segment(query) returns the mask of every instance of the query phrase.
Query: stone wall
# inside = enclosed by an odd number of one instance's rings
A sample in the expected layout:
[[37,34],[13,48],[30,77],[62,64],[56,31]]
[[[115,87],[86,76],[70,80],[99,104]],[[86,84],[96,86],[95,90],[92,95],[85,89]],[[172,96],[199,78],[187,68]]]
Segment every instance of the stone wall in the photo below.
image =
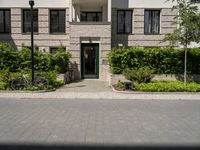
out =
[[[172,75],[164,74],[158,75],[156,74],[152,80],[155,81],[175,81],[179,80],[182,81],[184,80],[184,76],[182,75]],[[125,77],[122,75],[112,75],[114,74],[110,75],[109,85],[113,85],[118,83],[118,81],[126,81]],[[189,75],[188,74],[187,79],[190,83],[190,81],[200,82],[200,75]]]
[[70,23],[70,51],[72,55],[72,62],[76,63],[78,65],[79,75],[79,79],[80,77],[80,67],[81,43],[99,43],[99,79],[108,81],[109,79],[109,72],[108,74],[109,67],[107,63],[107,54],[110,52],[111,48],[111,27],[110,23],[98,23],[100,22],[94,23],[85,23],[77,22],[75,23]]

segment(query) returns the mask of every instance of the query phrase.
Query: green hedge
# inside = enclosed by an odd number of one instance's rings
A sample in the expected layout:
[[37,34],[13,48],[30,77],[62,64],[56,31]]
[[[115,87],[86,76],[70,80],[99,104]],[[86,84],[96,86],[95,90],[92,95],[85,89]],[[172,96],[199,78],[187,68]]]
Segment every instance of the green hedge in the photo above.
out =
[[[149,67],[150,69],[154,70],[154,73],[159,74],[183,74],[184,70],[184,52],[182,49],[156,48],[144,48],[146,49],[140,48],[122,48],[120,49],[113,49],[109,55],[108,54],[110,68],[112,73],[117,74],[122,74],[125,69],[128,68],[130,69],[135,68]],[[200,72],[200,48],[193,48],[188,51],[188,74],[199,74]]]
[[[8,44],[4,43],[0,43],[0,70],[7,69],[8,69],[12,72],[17,72],[23,70],[27,70],[31,69],[31,53],[30,49],[24,48],[18,51]],[[70,61],[71,54],[68,52],[64,52],[60,51],[55,54],[45,53],[35,50],[34,54],[35,64],[35,70],[38,71],[56,71],[59,73],[65,73],[68,68]]]
[[177,81],[170,81],[168,82],[154,82],[146,83],[136,84],[133,88],[133,90],[139,91],[152,92],[200,92],[200,84],[194,83],[189,83],[185,86],[183,82]]

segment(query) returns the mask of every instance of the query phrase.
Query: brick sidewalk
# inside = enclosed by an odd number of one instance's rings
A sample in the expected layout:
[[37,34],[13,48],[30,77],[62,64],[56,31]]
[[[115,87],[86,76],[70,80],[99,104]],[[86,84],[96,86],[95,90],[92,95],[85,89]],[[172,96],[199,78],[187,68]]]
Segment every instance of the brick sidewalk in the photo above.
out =
[[180,145],[192,145],[199,144],[200,130],[200,101],[162,101],[128,100],[80,100],[48,99],[6,99],[0,98],[0,144],[21,143],[28,145],[27,143],[46,144],[54,144],[58,145],[67,144],[93,144],[106,145],[110,144],[119,145],[149,144],[153,145],[157,144]]

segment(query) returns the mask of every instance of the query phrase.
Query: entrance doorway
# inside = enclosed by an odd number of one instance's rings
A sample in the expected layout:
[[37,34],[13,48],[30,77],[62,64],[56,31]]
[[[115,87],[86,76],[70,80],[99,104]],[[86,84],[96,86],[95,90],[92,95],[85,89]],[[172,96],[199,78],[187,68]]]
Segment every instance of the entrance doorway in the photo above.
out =
[[82,43],[81,46],[81,75],[82,79],[98,79],[99,77],[99,44],[93,43]]

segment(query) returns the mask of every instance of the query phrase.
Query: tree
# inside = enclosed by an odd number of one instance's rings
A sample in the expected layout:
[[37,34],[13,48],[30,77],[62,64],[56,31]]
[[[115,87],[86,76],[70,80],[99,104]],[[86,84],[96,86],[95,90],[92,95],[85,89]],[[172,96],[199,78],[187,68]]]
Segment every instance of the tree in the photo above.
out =
[[196,6],[189,0],[166,0],[169,1],[176,2],[176,6],[173,7],[173,9],[177,9],[178,10],[178,14],[175,18],[176,21],[175,22],[178,26],[178,28],[172,33],[170,33],[166,35],[164,40],[170,42],[170,46],[174,46],[178,43],[184,47],[185,56],[184,69],[184,83],[186,86],[187,80],[187,57],[188,47],[191,43],[192,42],[200,42],[200,14],[197,6]]

